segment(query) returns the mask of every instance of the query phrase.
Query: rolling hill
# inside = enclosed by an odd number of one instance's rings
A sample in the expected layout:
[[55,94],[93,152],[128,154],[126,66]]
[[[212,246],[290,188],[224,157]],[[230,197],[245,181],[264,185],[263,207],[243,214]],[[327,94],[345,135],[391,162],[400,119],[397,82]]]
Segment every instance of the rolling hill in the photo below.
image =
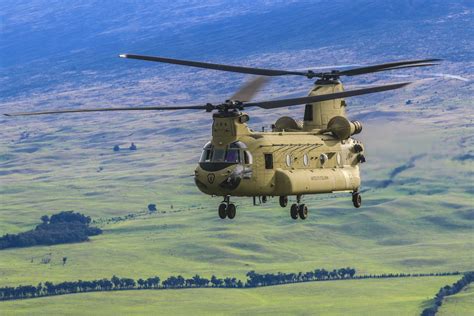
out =
[[[0,118],[0,235],[33,229],[41,215],[72,209],[91,216],[105,232],[88,243],[3,250],[0,254],[0,285],[34,284],[38,282],[101,278],[115,274],[132,277],[167,276],[172,274],[237,276],[243,278],[248,270],[296,272],[322,267],[353,266],[359,273],[472,271],[473,267],[473,127],[472,118],[473,98],[473,4],[469,1],[284,1],[186,2],[74,1],[3,1],[0,5],[0,70],[0,112],[79,107],[201,104],[225,100],[247,78],[237,75],[118,59],[118,53],[134,52],[240,64],[291,69],[317,65],[363,64],[404,58],[439,57],[446,60],[437,67],[348,79],[346,88],[405,80],[416,81],[404,90],[346,100],[350,116],[363,121],[364,129],[360,137],[367,149],[367,163],[363,165],[363,208],[354,210],[348,195],[304,197],[311,210],[307,221],[291,221],[287,210],[279,207],[275,198],[262,207],[252,207],[250,199],[237,199],[238,215],[233,221],[218,220],[216,207],[221,200],[199,194],[191,177],[202,146],[207,142],[211,121],[209,115],[184,112],[45,116],[32,118]],[[165,310],[170,307],[161,301],[162,294],[174,302],[191,292],[183,308],[194,308],[197,299],[207,303],[222,295],[219,289],[207,291],[204,300],[199,291],[85,294],[0,304],[0,310],[33,312],[45,302],[47,310],[59,314],[66,304],[80,305],[93,300],[97,310],[112,313],[123,305],[137,306],[149,301]],[[333,302],[335,296],[325,286],[341,296],[332,312],[342,314],[352,309],[361,313],[374,304],[364,293],[354,294],[350,281],[259,289],[252,295],[236,291],[235,301],[225,304],[265,302],[275,295],[284,301],[296,291],[307,291],[304,297],[316,296]],[[378,280],[372,290],[381,296],[376,310],[391,312],[403,307],[407,314],[419,313],[424,300],[429,299],[446,280],[432,278],[401,287],[402,280]],[[300,78],[274,79],[257,98],[262,100],[290,95],[304,95],[312,83]],[[302,118],[302,107],[274,111],[252,110],[250,126],[257,130],[284,115]],[[287,313],[304,311],[297,300],[287,307]],[[132,141],[139,150],[113,152],[115,144],[127,149]],[[149,202],[157,204],[157,214],[146,214]],[[316,300],[307,307],[315,311],[325,307]],[[357,304],[347,299],[355,294],[361,297]],[[461,76],[467,80],[457,80],[444,74]],[[59,264],[63,256],[69,257],[66,265]],[[52,258],[49,264],[40,263],[44,257]],[[263,304],[260,308],[281,308]]]

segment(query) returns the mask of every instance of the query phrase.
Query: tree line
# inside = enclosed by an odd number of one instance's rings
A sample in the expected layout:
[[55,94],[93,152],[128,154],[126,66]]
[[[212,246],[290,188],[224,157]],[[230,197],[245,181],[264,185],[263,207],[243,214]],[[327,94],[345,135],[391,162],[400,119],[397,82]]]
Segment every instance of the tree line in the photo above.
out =
[[426,308],[422,311],[421,316],[433,316],[437,313],[439,308],[443,303],[443,299],[447,296],[454,295],[460,292],[463,288],[467,287],[470,283],[474,282],[474,272],[472,271],[464,274],[463,277],[452,285],[447,285],[441,288],[435,296],[433,300],[432,306]]
[[88,241],[89,237],[101,234],[102,230],[96,227],[89,226],[91,222],[91,217],[72,211],[63,211],[50,217],[45,215],[40,218],[42,223],[36,226],[35,229],[17,234],[6,234],[0,238],[0,250],[3,249],[17,247],[27,247],[39,245],[51,245],[69,243]]
[[354,278],[356,271],[354,268],[345,268],[335,269],[331,271],[324,269],[318,269],[304,273],[303,272],[295,273],[285,273],[279,272],[275,274],[271,273],[261,274],[251,271],[246,274],[248,279],[246,283],[246,287],[253,287],[266,286],[299,282],[343,279]]
[[22,299],[46,296],[101,291],[156,289],[204,288],[251,288],[301,282],[316,281],[324,281],[350,279],[383,278],[410,277],[455,275],[462,274],[458,272],[437,273],[417,274],[394,274],[366,275],[356,276],[356,270],[353,268],[342,268],[333,270],[315,269],[314,271],[294,273],[267,273],[263,274],[250,271],[246,274],[247,280],[244,282],[234,277],[219,278],[213,274],[210,278],[206,278],[196,275],[190,278],[186,278],[180,275],[176,276],[171,276],[163,280],[156,276],[145,279],[122,278],[114,275],[111,279],[107,278],[89,281],[69,281],[58,283],[46,282],[35,285],[22,285],[15,287],[0,287],[0,300]]

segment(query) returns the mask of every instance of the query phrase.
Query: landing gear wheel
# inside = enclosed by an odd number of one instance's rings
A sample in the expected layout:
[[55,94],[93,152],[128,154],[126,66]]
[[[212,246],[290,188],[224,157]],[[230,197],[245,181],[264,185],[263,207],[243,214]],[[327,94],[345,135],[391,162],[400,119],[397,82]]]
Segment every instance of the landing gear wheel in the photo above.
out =
[[303,220],[305,220],[307,218],[308,214],[308,209],[306,205],[304,204],[300,204],[302,205],[299,205],[298,213],[300,218]]
[[292,204],[291,208],[290,209],[290,214],[291,218],[295,220],[298,219],[298,205],[296,204]]
[[287,206],[288,202],[288,197],[286,196],[280,196],[279,201],[280,206],[284,208]]
[[236,215],[236,206],[232,203],[228,205],[227,210],[227,215],[229,219],[233,219]]
[[360,208],[360,207],[362,204],[362,200],[361,196],[358,192],[354,192],[352,196],[352,201],[355,208]]
[[227,215],[227,205],[225,203],[221,203],[219,206],[218,210],[218,214],[221,219],[225,219]]

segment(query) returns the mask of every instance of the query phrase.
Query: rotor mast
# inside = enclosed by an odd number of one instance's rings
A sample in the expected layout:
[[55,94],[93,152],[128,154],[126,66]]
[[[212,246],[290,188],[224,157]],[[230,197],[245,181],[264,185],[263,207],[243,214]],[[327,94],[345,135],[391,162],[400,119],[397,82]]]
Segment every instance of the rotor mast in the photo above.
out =
[[212,142],[214,146],[222,146],[226,144],[231,143],[239,139],[240,137],[251,134],[251,131],[246,123],[249,119],[249,116],[245,113],[235,110],[231,111],[220,111],[213,114],[212,135]]
[[[306,104],[304,114],[303,130],[307,131],[316,130],[325,130],[329,121],[332,117],[339,116],[346,117],[345,104],[345,100],[341,98],[330,100],[317,102]],[[309,96],[313,96],[334,93],[343,92],[344,90],[342,83],[336,79],[318,79],[309,93]]]

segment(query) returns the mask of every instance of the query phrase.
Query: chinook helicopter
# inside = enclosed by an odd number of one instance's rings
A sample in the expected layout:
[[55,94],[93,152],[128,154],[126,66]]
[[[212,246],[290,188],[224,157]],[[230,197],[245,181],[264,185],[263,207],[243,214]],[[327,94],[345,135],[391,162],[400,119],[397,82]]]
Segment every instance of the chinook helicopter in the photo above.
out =
[[[409,82],[391,84],[345,91],[339,77],[360,75],[383,71],[435,65],[441,59],[429,59],[400,61],[343,70],[333,70],[326,72],[281,70],[236,66],[150,56],[127,54],[121,54],[122,58],[134,59],[256,75],[258,76],[245,85],[229,99],[219,104],[212,104],[184,106],[163,106],[112,108],[72,109],[5,114],[11,116],[36,115],[79,112],[163,110],[194,110],[212,113],[212,138],[203,148],[202,154],[194,173],[194,180],[198,189],[205,194],[222,197],[223,201],[218,207],[218,217],[233,219],[236,215],[236,205],[230,201],[231,197],[252,197],[254,205],[267,202],[268,197],[278,196],[280,206],[284,208],[288,206],[288,196],[295,196],[297,201],[290,206],[290,215],[292,219],[306,219],[308,215],[308,206],[300,201],[303,195],[342,192],[350,193],[354,207],[358,208],[363,204],[359,189],[361,185],[360,164],[365,162],[364,145],[352,136],[361,132],[362,124],[357,121],[350,121],[346,116],[346,103],[344,98],[397,89],[407,86]],[[316,80],[307,97],[254,102],[250,102],[269,77],[290,75],[302,76]],[[305,104],[304,118],[302,122],[287,116],[280,117],[272,126],[272,130],[259,132],[251,130],[247,124],[250,118],[244,109],[257,107],[269,110]]]

